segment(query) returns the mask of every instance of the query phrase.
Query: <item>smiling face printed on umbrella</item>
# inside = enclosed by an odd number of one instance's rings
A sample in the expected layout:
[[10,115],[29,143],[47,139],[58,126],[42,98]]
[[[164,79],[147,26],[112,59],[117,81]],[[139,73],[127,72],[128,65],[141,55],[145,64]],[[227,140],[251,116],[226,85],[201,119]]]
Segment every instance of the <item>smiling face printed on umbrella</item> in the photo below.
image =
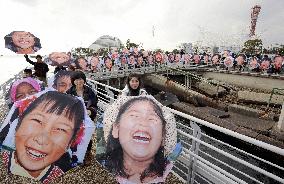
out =
[[[103,163],[108,171],[115,175],[116,180],[120,183],[125,183],[129,182],[134,183],[152,183],[163,182],[170,171],[172,167],[172,163],[167,158],[175,146],[176,144],[176,135],[175,120],[172,114],[166,110],[151,96],[138,96],[134,97],[121,97],[115,102],[105,111],[103,123],[104,123],[104,138],[107,139],[105,153],[101,154],[97,154],[98,161]],[[156,165],[157,167],[153,168],[149,165]]]
[[5,41],[5,47],[9,49],[18,54],[33,54],[39,50],[40,48],[41,50],[41,46],[39,38],[35,37],[34,35],[29,32],[23,31],[13,31],[13,32],[9,34],[4,37]]
[[[76,97],[54,91],[49,91],[39,94],[39,97],[35,96],[16,102],[11,110],[13,115],[12,118],[8,116],[1,128],[0,136],[5,138],[3,141],[4,148],[2,151],[3,161],[7,168],[12,174],[19,175],[42,181],[46,184],[62,175],[67,171],[78,164],[82,163],[87,146],[91,136],[89,128],[93,130],[92,126],[87,122],[91,120],[87,118],[84,103]],[[5,131],[8,125],[9,131]],[[18,114],[18,118],[14,117]]]
[[51,62],[50,64],[53,66],[59,66],[57,65],[64,66],[69,66],[71,63],[71,59],[70,55],[69,55],[65,52],[51,52],[53,53],[49,54],[49,57],[48,57]]

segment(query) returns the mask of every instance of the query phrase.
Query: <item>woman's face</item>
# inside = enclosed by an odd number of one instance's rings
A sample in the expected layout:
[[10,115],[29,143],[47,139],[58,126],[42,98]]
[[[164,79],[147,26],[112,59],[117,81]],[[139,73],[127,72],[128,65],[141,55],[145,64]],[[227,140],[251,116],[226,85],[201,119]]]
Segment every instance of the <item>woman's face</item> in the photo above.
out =
[[230,57],[227,57],[224,62],[225,64],[225,66],[230,67],[233,63],[231,62],[233,62]]
[[137,59],[137,61],[138,65],[142,65],[143,63],[143,57],[141,56],[140,55]]
[[200,63],[200,59],[199,54],[198,56],[197,54],[193,56],[194,63],[199,64]]
[[159,53],[158,52],[155,56],[156,62],[161,63],[162,63],[163,56]]
[[108,57],[105,62],[105,65],[107,69],[111,69],[112,67],[112,62]]
[[19,32],[14,32],[12,35],[12,40],[14,44],[18,47],[23,48],[29,48],[34,46],[35,42],[34,36],[33,36],[28,32],[21,31]]
[[61,64],[65,63],[70,60],[70,56],[67,54],[63,52],[54,52],[50,54],[49,57],[50,59],[60,65]]
[[17,101],[23,99],[28,96],[32,95],[38,92],[31,84],[24,82],[20,84],[19,84],[16,90],[16,94],[15,99]]
[[154,109],[151,103],[146,101],[136,101],[129,107],[121,117],[120,122],[114,125],[112,133],[114,138],[118,138],[123,150],[123,154],[124,159],[130,159],[138,161],[147,161],[152,159],[157,152],[162,143],[163,137],[163,126],[160,117],[156,114]]
[[237,64],[238,65],[240,66],[244,64],[244,58],[242,56],[239,56],[236,58]]
[[62,112],[62,115],[51,114],[46,112],[49,107],[45,108],[41,103],[39,106],[24,117],[22,121],[20,126],[16,132],[15,137],[16,153],[19,164],[27,170],[32,173],[33,177],[35,177],[44,169],[51,164],[58,160],[66,151],[69,146],[70,141],[72,137],[74,128],[74,122],[65,117]]
[[215,64],[219,63],[219,59],[218,55],[214,55],[216,56],[213,56],[212,60],[213,64]]
[[78,61],[79,66],[83,69],[81,70],[86,70],[87,68],[87,63],[85,59],[83,58],[79,58]]
[[129,62],[131,65],[135,64],[135,57],[134,56],[130,56],[129,58]]
[[175,57],[175,62],[180,62],[181,58],[181,55],[180,54],[176,54]]
[[139,81],[137,77],[135,77],[131,78],[131,80],[129,82],[129,86],[133,89],[137,89],[139,86]]
[[153,56],[151,55],[150,54],[147,58],[148,63],[151,64],[153,63]]
[[98,57],[94,56],[96,57],[92,57],[90,63],[92,67],[93,68],[97,68],[98,63],[99,65],[99,61]]
[[261,65],[261,69],[266,70],[268,70],[270,65],[270,62],[267,60],[263,60],[265,61],[262,61]]
[[56,89],[58,92],[65,93],[72,85],[70,76],[63,76],[59,78],[56,85]]
[[83,87],[85,82],[84,79],[81,78],[79,79],[74,80],[74,83],[76,87],[81,87],[79,88]]

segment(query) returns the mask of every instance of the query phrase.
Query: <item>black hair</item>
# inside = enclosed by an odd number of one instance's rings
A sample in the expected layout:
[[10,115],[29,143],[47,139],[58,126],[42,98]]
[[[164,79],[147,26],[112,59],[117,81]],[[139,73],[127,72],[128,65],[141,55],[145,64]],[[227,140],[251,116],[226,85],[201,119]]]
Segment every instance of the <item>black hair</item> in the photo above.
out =
[[64,114],[69,120],[74,121],[74,128],[72,137],[70,141],[74,139],[75,139],[76,135],[79,130],[84,119],[84,106],[82,102],[74,96],[62,93],[55,91],[49,91],[44,94],[43,94],[32,102],[23,113],[19,117],[19,123],[17,124],[16,131],[20,126],[22,122],[23,118],[40,105],[44,105],[43,110],[50,114],[52,113],[57,115],[61,115]]
[[41,55],[37,55],[35,58],[37,59],[38,58],[42,59],[42,56]]
[[[114,138],[112,134],[112,132],[113,128],[112,127],[109,133],[106,150],[106,154],[104,155],[104,159],[106,159],[106,163],[105,165],[108,170],[115,175],[118,175],[127,178],[130,176],[125,172],[125,168],[123,164],[123,151],[121,145],[119,141],[119,138]],[[153,161],[146,170],[144,170],[140,177],[140,181],[143,182],[144,179],[149,176],[151,177],[155,176],[159,176],[159,177],[163,176],[163,174],[168,163],[168,162],[164,155],[164,146],[161,145],[154,157]],[[140,101],[145,101],[151,103],[155,112],[157,115],[161,120],[163,127],[163,136],[165,136],[165,131],[166,121],[164,117],[161,109],[153,100],[148,98],[144,96],[139,96],[141,97],[131,99],[121,106],[115,121],[114,124],[118,124],[119,123],[122,116],[135,102]]]
[[83,59],[86,63],[86,67],[88,65],[88,61],[83,57],[78,57],[80,58],[77,58],[74,62],[76,68],[79,69],[84,69],[80,66],[79,62],[79,59]]
[[32,69],[30,69],[26,68],[25,70],[24,68],[24,73],[28,73],[32,74]]
[[241,57],[245,60],[243,61],[246,61],[246,55],[244,54],[240,54],[236,57]]
[[54,73],[55,74],[59,72],[59,71],[63,71],[67,69],[65,67],[61,65],[57,65],[55,68]]
[[212,60],[214,56],[218,56],[219,61],[221,59],[221,55],[219,54],[215,54],[211,57],[211,61]]
[[53,87],[56,88],[57,88],[57,83],[60,78],[66,77],[70,77],[70,80],[73,73],[73,71],[71,71],[61,70],[57,72],[54,77]]
[[[142,83],[142,79],[140,75],[135,73],[132,73],[127,77],[126,84],[129,90],[129,92],[128,96],[139,96],[139,92],[143,85]],[[139,85],[137,89],[133,89],[129,86],[131,85],[129,84],[131,79],[134,78],[134,77],[138,79],[139,83]]]
[[[16,32],[25,32],[23,31],[14,31],[12,32],[6,36],[5,37],[5,47],[17,53],[18,51],[18,46],[15,45],[12,39],[12,35]],[[32,33],[28,32],[28,33],[34,37],[34,40],[35,42],[33,46],[33,49],[35,52],[41,49],[40,39],[34,36]]]
[[77,71],[73,72],[73,73],[71,77],[71,82],[73,86],[75,86],[74,81],[77,79],[83,79],[86,84],[86,77],[84,73],[85,72],[80,71]]

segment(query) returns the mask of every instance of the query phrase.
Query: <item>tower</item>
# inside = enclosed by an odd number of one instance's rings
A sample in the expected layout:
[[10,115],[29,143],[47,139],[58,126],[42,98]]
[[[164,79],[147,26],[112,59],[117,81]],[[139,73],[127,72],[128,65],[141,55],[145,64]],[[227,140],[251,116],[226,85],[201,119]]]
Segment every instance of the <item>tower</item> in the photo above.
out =
[[255,36],[256,23],[257,23],[258,16],[260,12],[261,8],[261,6],[257,5],[256,5],[252,8],[251,17],[251,25],[250,32],[249,36],[251,37]]

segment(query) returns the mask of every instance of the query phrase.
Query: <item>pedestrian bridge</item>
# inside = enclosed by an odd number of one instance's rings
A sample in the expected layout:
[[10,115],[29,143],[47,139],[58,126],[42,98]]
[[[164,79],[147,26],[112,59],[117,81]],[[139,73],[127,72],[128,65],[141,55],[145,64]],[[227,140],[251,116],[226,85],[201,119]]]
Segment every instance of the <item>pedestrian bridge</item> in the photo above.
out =
[[[284,150],[280,148],[249,137],[232,131],[197,118],[169,108],[170,111],[174,114],[177,121],[178,136],[183,147],[182,152],[175,164],[173,170],[173,174],[180,180],[185,183],[195,184],[212,183],[220,184],[223,183],[284,183],[284,170],[283,166]],[[98,94],[99,100],[99,112],[104,112],[107,105],[115,100],[120,90],[99,82],[88,77],[88,82]],[[8,88],[15,79],[22,75],[18,74],[12,79],[1,85],[0,95],[2,104],[0,113],[5,115],[8,110],[4,108],[5,104],[5,96]],[[271,155],[270,159],[260,157],[258,153],[267,152]],[[1,120],[2,123],[3,116]]]
[[[202,120],[175,110],[168,108],[175,116],[177,120],[178,137],[180,138],[183,148],[181,155],[174,165],[173,173],[182,181],[185,183],[214,183],[218,184],[223,183],[284,183],[284,178],[283,174],[284,169],[283,167],[271,162],[251,153],[247,150],[241,149],[244,145],[248,145],[251,149],[258,150],[268,150],[272,154],[284,159],[284,150],[280,148],[232,131]],[[88,78],[88,81],[98,93],[99,99],[99,107],[102,113],[107,105],[113,102],[117,97],[112,91],[120,92],[120,90]],[[218,134],[232,140],[239,141],[242,145],[236,146],[229,143],[214,136]],[[206,130],[211,130],[215,132],[215,134],[208,134]]]

